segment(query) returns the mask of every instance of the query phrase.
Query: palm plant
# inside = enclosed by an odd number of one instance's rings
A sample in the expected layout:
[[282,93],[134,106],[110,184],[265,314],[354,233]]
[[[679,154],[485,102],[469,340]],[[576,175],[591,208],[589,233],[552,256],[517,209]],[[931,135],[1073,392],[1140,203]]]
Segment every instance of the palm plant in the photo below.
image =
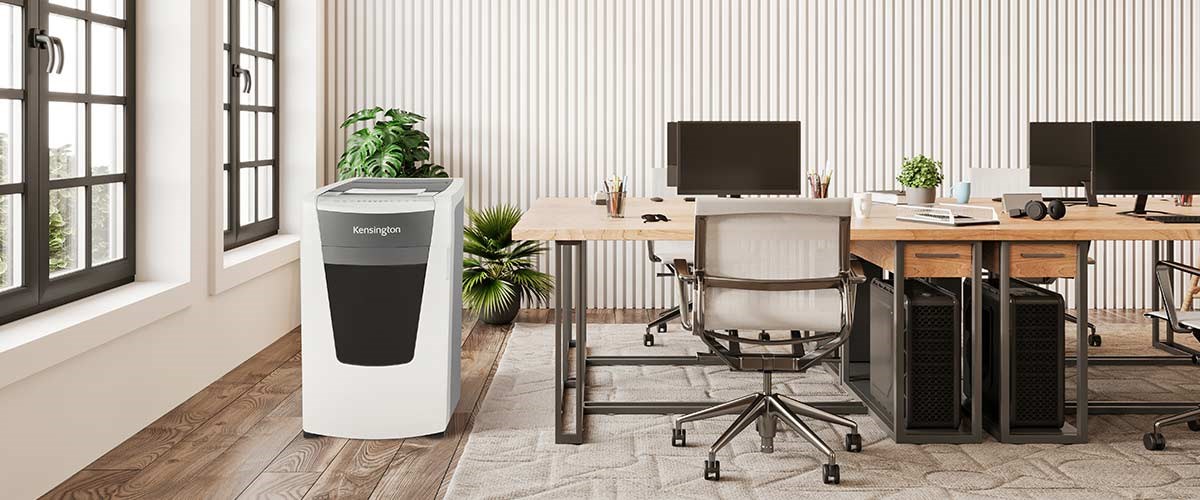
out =
[[469,225],[464,232],[464,252],[469,255],[463,261],[463,299],[466,306],[477,311],[485,322],[500,324],[510,322],[515,316],[521,298],[546,300],[554,285],[553,277],[534,269],[534,257],[546,250],[536,241],[512,241],[512,230],[522,216],[522,212],[513,205],[501,205],[478,211],[468,210]]
[[356,131],[347,138],[346,147],[337,164],[339,180],[355,177],[384,177],[388,178],[423,177],[448,177],[442,166],[430,162],[429,136],[414,127],[425,117],[406,111],[374,107],[361,110],[350,115],[339,127],[344,129],[361,122],[374,121],[371,125]]

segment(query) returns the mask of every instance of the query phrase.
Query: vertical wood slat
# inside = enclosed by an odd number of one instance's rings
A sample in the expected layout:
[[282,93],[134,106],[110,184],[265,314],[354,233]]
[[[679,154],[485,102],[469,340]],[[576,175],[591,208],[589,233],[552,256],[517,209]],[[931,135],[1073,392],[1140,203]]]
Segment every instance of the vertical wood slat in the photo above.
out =
[[[868,1],[812,0],[595,1],[591,2],[449,0],[328,0],[329,116],[338,118],[367,105],[395,106],[426,115],[434,159],[468,181],[468,207],[513,203],[523,208],[541,196],[588,196],[608,172],[629,176],[634,196],[648,192],[649,169],[665,162],[665,121],[684,119],[802,120],[805,169],[832,162],[837,172],[833,193],[842,197],[861,190],[892,188],[901,157],[927,153],[946,163],[945,193],[972,168],[1022,168],[1028,153],[1027,122],[1055,120],[1197,120],[1195,44],[1200,11],[1188,0],[1044,0],[983,4],[945,0]],[[645,260],[645,245],[595,244],[589,301],[593,307],[664,307],[674,301],[670,288]],[[1139,308],[1149,306],[1149,243],[1101,242],[1092,249],[1098,263],[1089,282],[1095,308]],[[348,131],[330,128],[328,161],[331,173]],[[1178,245],[1177,257],[1191,263],[1196,245]],[[1055,288],[1072,299],[1073,288],[1059,283]]]

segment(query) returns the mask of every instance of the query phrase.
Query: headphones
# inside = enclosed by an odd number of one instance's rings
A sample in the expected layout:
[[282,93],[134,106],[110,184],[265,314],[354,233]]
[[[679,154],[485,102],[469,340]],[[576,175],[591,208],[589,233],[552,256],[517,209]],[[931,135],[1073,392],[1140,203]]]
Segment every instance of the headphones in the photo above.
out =
[[1012,217],[1019,217],[1028,216],[1030,219],[1039,221],[1045,219],[1047,215],[1054,220],[1058,220],[1064,218],[1067,211],[1066,206],[1061,200],[1053,200],[1048,204],[1040,200],[1028,200],[1023,208],[1010,209],[1008,214]]

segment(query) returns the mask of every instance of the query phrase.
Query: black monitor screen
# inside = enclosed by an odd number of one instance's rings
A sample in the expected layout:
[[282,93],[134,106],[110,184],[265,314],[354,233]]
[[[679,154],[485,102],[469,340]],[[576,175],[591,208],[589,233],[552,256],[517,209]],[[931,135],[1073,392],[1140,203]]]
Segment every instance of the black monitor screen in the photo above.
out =
[[1092,123],[1029,123],[1029,166],[1030,186],[1039,187],[1078,187],[1091,178]]
[[682,195],[716,194],[721,195],[762,194],[802,194],[801,142],[801,122],[679,122],[677,126],[678,134],[678,193]]
[[1094,122],[1094,149],[1093,189],[1097,194],[1189,194],[1200,193],[1200,122]]
[[667,181],[667,186],[672,187],[677,187],[678,169],[678,162],[677,155],[678,151],[677,130],[677,122],[668,122],[666,131],[667,137],[667,166],[668,170]]

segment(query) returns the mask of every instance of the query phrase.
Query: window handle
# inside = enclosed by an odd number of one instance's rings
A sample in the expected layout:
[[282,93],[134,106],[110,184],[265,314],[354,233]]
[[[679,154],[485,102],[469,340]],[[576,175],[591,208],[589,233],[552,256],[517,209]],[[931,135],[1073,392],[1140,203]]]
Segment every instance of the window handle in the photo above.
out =
[[62,73],[65,60],[65,49],[62,40],[58,37],[50,37],[54,47],[56,47],[58,52],[58,56],[52,59],[57,62],[57,66],[54,72],[56,74],[60,74]]
[[47,67],[45,71],[48,73],[52,73],[56,63],[56,53],[53,38],[48,35],[45,30],[35,29],[30,29],[29,42],[29,47],[48,51],[49,58]]
[[235,64],[233,67],[232,76],[235,78],[245,77],[245,82],[242,91],[247,94],[251,93],[253,86],[253,79],[250,71]]

